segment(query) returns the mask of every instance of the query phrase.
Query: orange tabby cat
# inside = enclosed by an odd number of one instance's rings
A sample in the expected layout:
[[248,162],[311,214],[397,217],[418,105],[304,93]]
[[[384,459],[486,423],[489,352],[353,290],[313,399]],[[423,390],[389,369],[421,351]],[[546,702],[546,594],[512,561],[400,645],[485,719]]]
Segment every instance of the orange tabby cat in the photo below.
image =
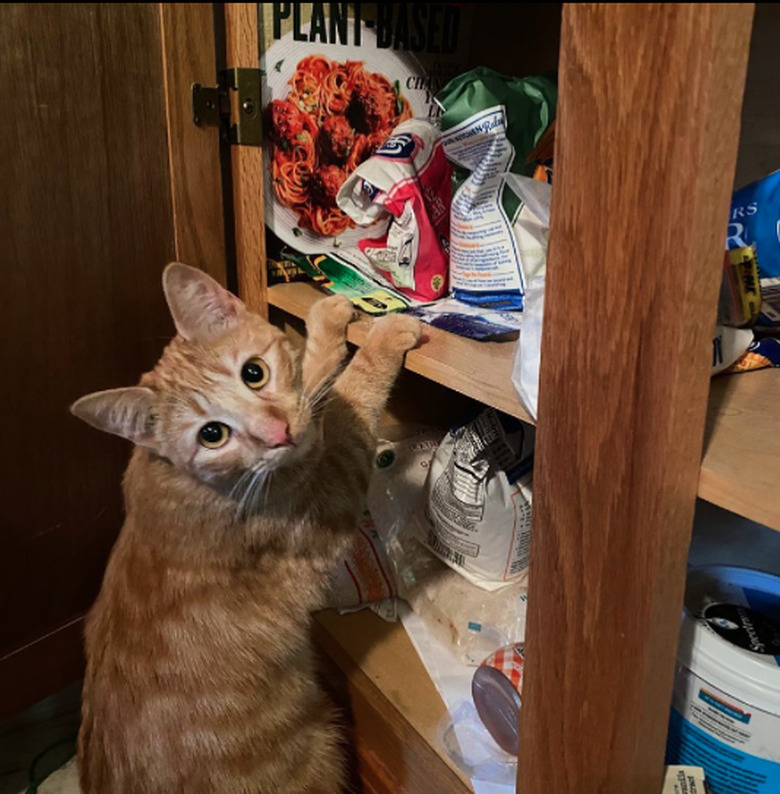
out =
[[133,441],[136,447],[124,479],[126,521],[111,556],[99,596],[89,616],[86,633],[87,668],[78,749],[83,794],[336,794],[344,789],[344,769],[333,709],[317,683],[309,637],[310,610],[320,606],[330,570],[348,545],[367,488],[374,445],[374,428],[407,351],[420,339],[419,323],[408,316],[390,316],[375,322],[364,345],[341,374],[352,307],[344,297],[329,297],[312,308],[302,363],[286,336],[199,270],[172,263],[163,274],[164,289],[178,333],[153,371],[142,376],[139,386],[91,394],[74,403],[73,412],[90,424]]

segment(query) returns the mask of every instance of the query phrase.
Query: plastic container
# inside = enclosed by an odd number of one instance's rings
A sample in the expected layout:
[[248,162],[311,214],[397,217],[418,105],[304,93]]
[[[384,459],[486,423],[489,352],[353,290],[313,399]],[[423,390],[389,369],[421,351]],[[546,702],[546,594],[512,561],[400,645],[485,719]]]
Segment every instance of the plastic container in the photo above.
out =
[[703,766],[713,794],[778,794],[780,790],[780,577],[750,569],[725,566],[712,566],[692,570],[688,577],[667,749],[667,763]]
[[502,749],[513,756],[517,756],[519,724],[524,658],[522,643],[501,648],[486,658],[476,670],[472,679],[472,696],[479,717],[492,737]]

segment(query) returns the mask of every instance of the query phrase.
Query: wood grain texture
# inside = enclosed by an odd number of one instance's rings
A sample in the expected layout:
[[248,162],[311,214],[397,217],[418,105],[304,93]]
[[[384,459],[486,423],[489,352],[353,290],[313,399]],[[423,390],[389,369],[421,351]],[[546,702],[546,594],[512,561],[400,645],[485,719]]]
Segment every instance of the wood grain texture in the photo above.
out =
[[19,714],[32,704],[63,689],[83,677],[85,663],[83,643],[84,616],[80,616],[40,636],[0,658],[0,674],[2,682],[0,686],[0,721],[4,720]]
[[703,458],[698,490],[700,497],[740,515],[780,531],[780,501],[777,496],[780,479],[780,415],[777,410],[780,393],[780,370],[766,370],[714,378],[711,386]]
[[[427,340],[419,347],[406,354],[405,369],[526,421],[532,421],[518,400],[511,380],[511,374],[516,346],[516,342],[480,342],[455,335],[426,325],[423,333]],[[310,283],[297,282],[272,286],[267,292],[269,304],[304,319],[314,303],[325,297],[325,293]],[[359,320],[349,326],[348,338],[353,344],[362,345],[373,320],[361,312]]]
[[[151,367],[173,331],[161,290],[161,270],[174,256],[158,8],[153,4],[7,4],[0,6],[0,98],[8,111],[0,121],[0,237],[3,241],[0,358],[4,374],[0,402],[4,423],[4,452],[0,466],[3,499],[0,565],[0,704],[14,709],[41,697],[62,684],[62,671],[79,669],[80,643],[61,655],[57,630],[85,612],[98,590],[108,552],[121,525],[120,481],[129,449],[125,441],[98,433],[68,414],[68,404],[89,391],[135,383],[141,372]],[[36,649],[26,662],[16,651],[25,646]]]
[[191,86],[196,82],[209,86],[216,85],[216,62],[212,5],[204,3],[159,3],[162,46],[170,173],[176,250],[176,259],[206,271],[222,283],[226,284],[226,260],[219,136],[214,128],[199,128],[192,121]]
[[316,642],[341,670],[343,681],[333,683],[344,691],[348,699],[353,721],[353,737],[360,779],[366,792],[381,794],[434,794],[465,794],[473,790],[466,777],[453,764],[439,743],[437,729],[446,709],[401,623],[389,624],[367,611],[341,616],[330,610],[315,615],[314,635]]
[[712,332],[735,159],[752,12],[751,5],[623,4],[569,4],[564,7],[560,70],[560,94],[541,377],[534,494],[534,520],[518,788],[525,794],[611,794],[616,791],[655,794],[661,789],[663,756],[685,571],[704,429]]
[[[236,260],[239,294],[249,307],[267,317],[266,284],[266,247],[263,203],[263,147],[233,146],[231,150],[231,164],[233,187],[233,204]],[[258,4],[225,4],[225,23],[228,67],[246,67],[259,68]]]

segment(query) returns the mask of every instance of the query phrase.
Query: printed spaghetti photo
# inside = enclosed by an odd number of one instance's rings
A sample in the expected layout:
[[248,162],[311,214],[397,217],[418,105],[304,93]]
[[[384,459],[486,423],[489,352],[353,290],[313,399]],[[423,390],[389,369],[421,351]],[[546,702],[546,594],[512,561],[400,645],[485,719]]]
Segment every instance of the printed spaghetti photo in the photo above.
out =
[[356,224],[336,206],[336,195],[347,177],[387,139],[395,127],[413,116],[409,101],[401,94],[398,80],[393,83],[384,75],[366,70],[362,61],[333,61],[321,55],[309,55],[298,62],[286,99],[272,100],[264,110],[264,126],[271,144],[270,175],[276,199],[297,214],[299,227],[327,237],[336,237]]

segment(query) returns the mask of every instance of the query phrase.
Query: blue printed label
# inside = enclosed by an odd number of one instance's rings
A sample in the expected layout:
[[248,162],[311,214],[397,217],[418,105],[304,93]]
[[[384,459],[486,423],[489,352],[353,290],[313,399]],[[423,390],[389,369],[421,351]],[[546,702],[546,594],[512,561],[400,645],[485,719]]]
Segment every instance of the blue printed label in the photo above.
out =
[[699,689],[699,698],[722,713],[734,719],[746,724],[750,723],[751,715],[742,711],[732,706],[712,695],[704,689]]
[[672,709],[667,747],[667,763],[704,767],[708,784],[714,794],[777,794],[780,790],[780,764],[745,753],[716,739],[687,721],[677,710]]

